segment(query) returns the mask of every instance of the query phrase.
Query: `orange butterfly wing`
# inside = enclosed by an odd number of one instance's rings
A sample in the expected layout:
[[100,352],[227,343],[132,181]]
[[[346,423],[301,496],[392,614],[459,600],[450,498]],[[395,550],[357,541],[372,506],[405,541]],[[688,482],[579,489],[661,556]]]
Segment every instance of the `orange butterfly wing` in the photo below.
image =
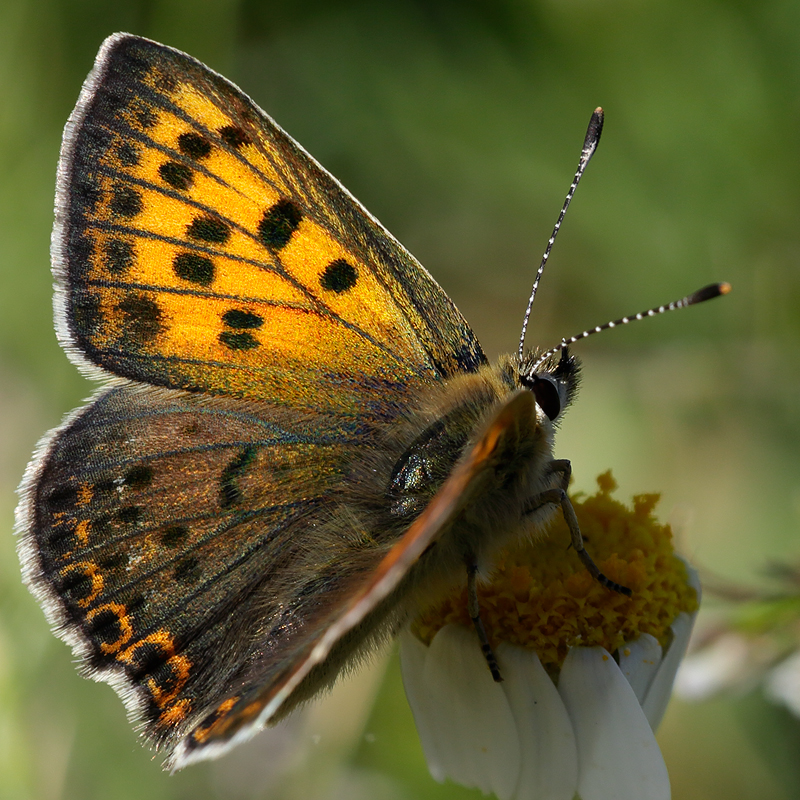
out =
[[472,472],[461,470],[410,532],[349,529],[329,522],[347,515],[353,471],[380,450],[382,424],[406,413],[422,387],[479,367],[486,359],[468,325],[432,278],[343,188],[234,86],[185,54],[127,34],[106,40],[66,129],[59,176],[53,251],[59,333],[70,354],[85,368],[122,377],[42,443],[23,480],[18,526],[25,577],[60,636],[71,644],[89,674],[112,684],[149,737],[171,750],[183,739],[175,765],[215,753],[258,727],[346,632],[387,594],[455,508]]
[[476,369],[485,359],[468,325],[432,278],[342,187],[237,88],[190,57],[154,42],[119,34],[106,41],[66,129],[60,171],[54,249],[64,339],[73,352],[118,375],[158,385],[263,400],[292,407],[352,414],[373,413],[374,394],[406,396],[413,385]]

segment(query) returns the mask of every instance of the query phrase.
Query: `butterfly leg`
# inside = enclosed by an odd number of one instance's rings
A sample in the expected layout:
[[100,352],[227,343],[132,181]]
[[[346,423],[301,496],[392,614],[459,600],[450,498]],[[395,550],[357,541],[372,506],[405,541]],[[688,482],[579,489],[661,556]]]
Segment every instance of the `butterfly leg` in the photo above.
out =
[[[627,596],[631,596],[631,589],[615,582],[610,579],[601,572],[584,547],[583,539],[575,512],[571,502],[564,487],[545,491],[538,495],[535,499],[534,504],[526,510],[527,514],[533,513],[548,504],[560,505],[566,523],[570,532],[572,545],[581,561],[592,577],[602,585],[611,590]],[[552,466],[554,472],[561,472],[568,486],[571,469],[569,461],[553,461]]]
[[481,649],[494,681],[500,683],[503,679],[495,655],[489,642],[485,627],[480,616],[480,610],[477,592],[477,575],[478,569],[476,561],[472,560],[467,562],[468,592],[468,612],[475,628],[480,643]]
[[550,463],[549,467],[552,474],[561,474],[561,487],[565,492],[568,490],[571,479],[571,462],[566,459],[553,459]]

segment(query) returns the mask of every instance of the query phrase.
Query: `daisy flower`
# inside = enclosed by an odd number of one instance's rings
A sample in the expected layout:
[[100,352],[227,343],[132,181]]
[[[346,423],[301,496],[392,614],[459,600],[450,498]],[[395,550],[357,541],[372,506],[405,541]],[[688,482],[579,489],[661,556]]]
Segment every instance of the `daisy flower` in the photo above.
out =
[[654,732],[666,709],[676,671],[686,647],[698,605],[699,587],[695,573],[673,552],[670,528],[659,524],[652,514],[658,495],[636,496],[630,509],[610,497],[616,486],[610,472],[598,477],[599,493],[573,503],[587,546],[600,569],[611,579],[632,589],[631,598],[608,590],[590,577],[568,545],[569,534],[559,514],[545,540],[521,543],[502,553],[488,582],[479,584],[480,612],[504,680],[493,682],[467,611],[466,590],[456,592],[424,611],[400,639],[403,680],[431,774],[439,781],[449,779],[505,800],[660,800],[670,797],[669,778]]

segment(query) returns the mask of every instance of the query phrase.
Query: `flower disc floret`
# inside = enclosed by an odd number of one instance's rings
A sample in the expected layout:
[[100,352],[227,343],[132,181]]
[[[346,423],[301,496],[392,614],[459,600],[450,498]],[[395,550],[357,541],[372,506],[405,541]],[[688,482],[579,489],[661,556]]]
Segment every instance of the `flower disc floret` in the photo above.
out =
[[[586,498],[577,495],[571,499],[588,549],[601,571],[612,580],[632,589],[630,598],[605,587],[591,577],[568,544],[571,536],[561,515],[557,513],[546,537],[522,541],[500,554],[489,580],[478,585],[480,612],[492,646],[505,642],[536,651],[543,666],[551,673],[557,673],[572,646],[600,646],[612,654],[644,633],[652,635],[665,648],[671,642],[671,625],[681,611],[692,615],[698,608],[697,592],[689,584],[686,564],[674,554],[671,528],[658,522],[652,513],[660,495],[652,494],[637,495],[631,509],[610,496],[618,486],[609,471],[598,477],[598,493]],[[446,597],[423,612],[412,626],[412,632],[428,646],[437,632],[448,623],[471,627],[465,588]]]

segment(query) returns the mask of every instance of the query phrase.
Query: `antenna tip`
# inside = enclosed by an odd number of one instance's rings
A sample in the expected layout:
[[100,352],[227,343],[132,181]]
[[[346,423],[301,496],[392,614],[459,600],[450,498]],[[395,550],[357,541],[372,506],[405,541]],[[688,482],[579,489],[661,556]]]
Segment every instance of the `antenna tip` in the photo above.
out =
[[731,290],[731,285],[726,282],[721,282],[709,285],[697,291],[688,298],[688,304],[691,305],[706,301],[716,297],[728,294]]
[[602,133],[604,118],[604,113],[602,107],[597,107],[593,112],[588,127],[584,143],[583,154],[583,158],[587,161],[591,158],[596,148]]

